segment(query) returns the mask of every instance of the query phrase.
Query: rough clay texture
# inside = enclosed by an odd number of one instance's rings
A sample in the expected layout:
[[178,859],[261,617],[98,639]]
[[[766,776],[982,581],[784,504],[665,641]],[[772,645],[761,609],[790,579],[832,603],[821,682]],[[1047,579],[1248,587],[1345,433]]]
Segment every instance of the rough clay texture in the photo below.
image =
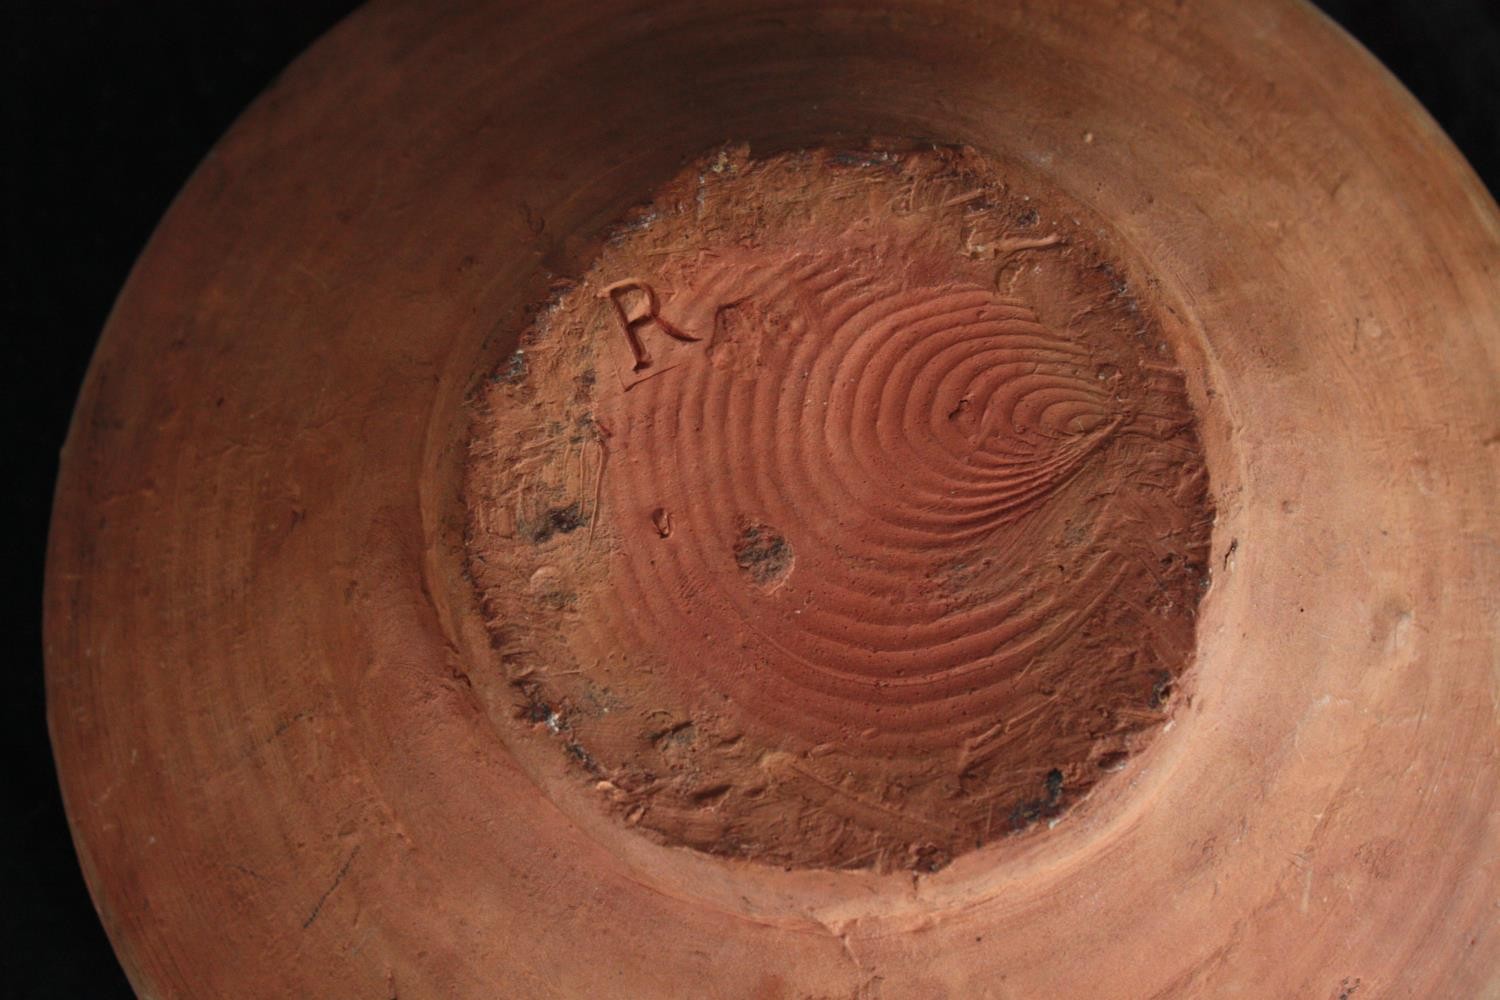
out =
[[971,151],[893,146],[753,157],[727,148],[691,165],[620,226],[582,280],[561,287],[478,397],[467,486],[469,572],[481,594],[495,662],[470,673],[511,742],[537,742],[571,758],[573,772],[621,819],[671,844],[789,866],[938,870],[960,853],[1056,818],[1159,728],[1191,654],[1212,518],[1201,451],[1181,374],[1156,322],[1072,208],[1050,193],[1021,189]]

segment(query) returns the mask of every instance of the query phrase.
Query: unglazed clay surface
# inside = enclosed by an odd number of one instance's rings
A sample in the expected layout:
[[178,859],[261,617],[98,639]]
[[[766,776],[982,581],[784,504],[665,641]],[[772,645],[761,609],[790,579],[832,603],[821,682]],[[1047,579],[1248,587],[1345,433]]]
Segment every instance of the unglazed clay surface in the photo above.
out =
[[1294,0],[776,0],[564,0],[443,5],[376,0],[321,41],[243,115],[175,201],[119,297],[80,397],[57,486],[46,595],[49,715],[60,779],[83,870],[125,970],[143,997],[1100,1000],[1491,998],[1500,983],[1500,473],[1500,211],[1432,122],[1359,47]]
[[482,391],[466,488],[469,560],[495,653],[474,678],[489,709],[573,758],[576,772],[625,823],[706,852],[790,865],[936,871],[960,853],[1057,817],[1159,726],[1192,649],[1194,613],[1206,579],[1210,513],[1204,469],[1182,376],[1156,322],[1072,206],[1022,190],[971,151],[876,149],[787,153],[764,161],[728,149],[692,164],[617,230],[587,274],[555,295]]

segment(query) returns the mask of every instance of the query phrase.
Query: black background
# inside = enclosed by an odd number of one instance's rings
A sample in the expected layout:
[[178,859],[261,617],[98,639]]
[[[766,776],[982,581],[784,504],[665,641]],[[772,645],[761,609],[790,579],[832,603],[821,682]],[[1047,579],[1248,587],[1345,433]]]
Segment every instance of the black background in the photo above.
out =
[[[2,332],[10,386],[3,400],[12,437],[0,467],[7,562],[16,579],[5,611],[14,656],[0,720],[8,813],[0,828],[0,994],[13,997],[104,998],[131,996],[84,890],[61,807],[44,723],[40,615],[45,540],[57,455],[92,346],[129,268],[174,194],[241,109],[293,58],[356,5],[345,0],[92,3],[6,0],[4,18],[4,181],[6,257]],[[1438,119],[1492,190],[1500,190],[1500,1],[1487,0],[1329,0],[1319,5],[1375,53]]]

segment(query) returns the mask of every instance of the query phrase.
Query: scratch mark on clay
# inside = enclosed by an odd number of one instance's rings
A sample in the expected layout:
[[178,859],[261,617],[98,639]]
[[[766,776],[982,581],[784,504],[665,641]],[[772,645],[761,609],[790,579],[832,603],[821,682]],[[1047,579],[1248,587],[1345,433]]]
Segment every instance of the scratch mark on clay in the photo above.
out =
[[315,922],[327,900],[342,882],[349,871],[355,858],[361,849],[356,845],[336,875],[332,883],[319,898],[306,919],[302,922],[302,929],[306,930]]
[[627,393],[643,383],[677,369],[682,365],[675,365],[670,366],[648,374],[627,384],[623,391]]
[[589,524],[588,547],[592,545],[598,522],[602,492],[602,484],[609,458],[609,453],[607,441],[613,435],[606,426],[596,418],[595,422],[603,436],[598,442],[600,454],[596,476],[593,501]]

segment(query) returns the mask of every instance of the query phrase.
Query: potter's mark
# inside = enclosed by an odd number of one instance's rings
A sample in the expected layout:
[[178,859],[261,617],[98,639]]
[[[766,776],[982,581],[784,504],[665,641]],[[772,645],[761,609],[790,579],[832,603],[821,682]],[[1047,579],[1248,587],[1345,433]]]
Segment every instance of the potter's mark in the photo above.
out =
[[[654,289],[646,282],[636,279],[626,279],[607,286],[600,294],[608,299],[629,345],[634,361],[632,370],[639,372],[651,366],[652,360],[641,338],[640,330],[649,324],[653,324],[665,334],[681,342],[696,342],[702,339],[691,335],[673,325],[660,315],[658,298]],[[627,298],[633,296],[636,300],[634,308],[627,307]]]

